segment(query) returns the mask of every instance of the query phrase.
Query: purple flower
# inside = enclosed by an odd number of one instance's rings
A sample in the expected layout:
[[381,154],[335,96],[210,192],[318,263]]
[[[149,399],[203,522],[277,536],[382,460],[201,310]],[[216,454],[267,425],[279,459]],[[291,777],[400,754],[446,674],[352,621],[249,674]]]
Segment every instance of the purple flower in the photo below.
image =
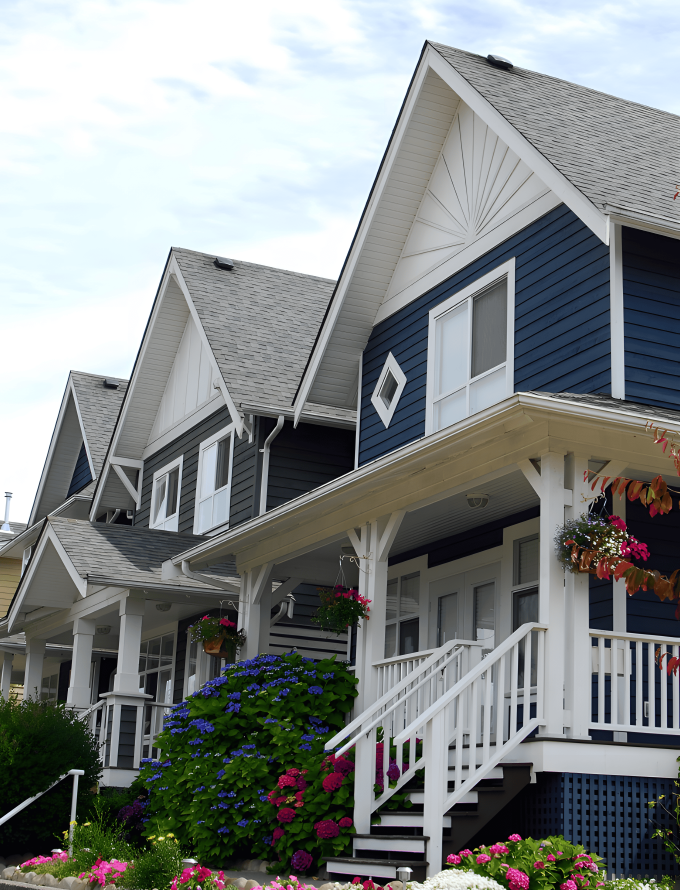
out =
[[296,873],[305,873],[309,869],[313,862],[313,858],[307,851],[299,850],[292,855],[291,864]]
[[323,693],[323,688],[318,686],[310,686],[308,689],[309,693],[316,695],[322,695]]

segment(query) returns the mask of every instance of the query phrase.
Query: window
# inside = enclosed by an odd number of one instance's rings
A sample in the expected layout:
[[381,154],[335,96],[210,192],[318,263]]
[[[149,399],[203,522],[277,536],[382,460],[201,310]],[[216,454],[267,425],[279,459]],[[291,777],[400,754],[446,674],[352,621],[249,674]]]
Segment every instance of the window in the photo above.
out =
[[495,644],[495,582],[489,582],[474,587],[474,629],[476,641],[483,641],[486,645],[483,651],[493,649]]
[[441,646],[450,641],[458,638],[458,593],[454,592],[438,598],[437,629],[437,645]]
[[516,540],[514,544],[514,555],[513,582],[514,586],[537,582],[539,578],[539,535],[532,536]]
[[426,433],[431,433],[451,425],[511,395],[513,390],[514,259],[430,310],[428,365]]
[[43,677],[41,684],[41,700],[46,701],[56,701],[58,692],[59,673],[47,677]]
[[227,523],[229,519],[231,476],[231,468],[233,456],[233,427],[230,426],[204,442],[200,445],[198,479],[194,528],[194,533],[199,534]]
[[404,655],[419,651],[420,573],[413,573],[388,581],[387,587],[385,643],[384,657],[389,658],[399,655]]
[[153,482],[150,524],[150,528],[178,531],[178,523],[181,479],[183,460],[183,456],[154,473]]
[[391,352],[390,352],[383,367],[372,396],[371,401],[386,428],[389,426],[406,383],[407,378]]
[[[534,535],[514,541],[513,580],[513,631],[519,629],[523,624],[537,622],[539,611],[539,595],[537,583],[539,578],[539,535]],[[537,682],[537,660],[538,632],[531,632],[531,668],[530,685],[535,686]],[[523,640],[519,645],[518,660],[518,686],[524,687],[525,644]]]
[[[139,672],[139,692],[152,695],[153,702],[172,704],[172,684],[174,645],[174,634],[170,633],[142,642],[140,649]],[[146,705],[144,709],[144,757],[149,756],[149,746],[155,736],[161,731],[165,709]]]

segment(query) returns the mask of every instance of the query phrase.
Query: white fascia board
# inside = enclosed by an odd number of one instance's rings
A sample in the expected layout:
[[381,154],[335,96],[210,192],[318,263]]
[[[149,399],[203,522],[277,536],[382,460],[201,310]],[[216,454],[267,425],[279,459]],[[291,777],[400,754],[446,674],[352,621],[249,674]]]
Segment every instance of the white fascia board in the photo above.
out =
[[37,549],[31,559],[28,567],[20,582],[21,590],[19,595],[13,604],[8,615],[8,632],[13,632],[22,605],[28,593],[32,581],[48,543],[52,543],[77,590],[81,597],[85,597],[87,593],[87,580],[80,576],[54,531],[48,522]]
[[96,474],[84,426],[75,388],[73,384],[71,376],[69,376],[69,384],[72,393],[78,419],[85,448],[92,479],[92,480],[96,480]]
[[536,174],[594,233],[603,243],[608,244],[609,236],[608,216],[600,210],[571,182],[496,109],[434,48],[430,45],[424,59],[425,63],[497,134]]
[[243,417],[238,410],[220,370],[189,291],[178,264],[173,254],[169,267],[170,272],[174,275],[184,296],[206,352],[210,357],[213,368],[213,378],[218,384],[235,426],[237,434],[241,439],[243,432]]
[[72,396],[72,383],[70,373],[62,400],[50,443],[36,494],[29,518],[28,527],[36,523],[35,514],[37,511],[55,451],[61,427],[68,405],[69,396]]
[[[256,517],[205,542],[172,557],[172,561],[176,566],[184,560],[206,562],[206,558],[213,562],[219,561],[225,554],[234,552],[228,548],[249,536],[260,535],[265,527],[293,513],[317,503],[321,510],[326,499],[345,488],[349,491],[351,487],[374,476],[378,486],[380,475],[393,472],[401,464],[400,472],[410,472],[409,462],[427,457],[426,451],[433,455],[446,440],[462,434],[476,434],[488,438],[490,429],[513,420],[523,409],[549,412],[548,416],[555,413],[588,422],[599,428],[606,422],[626,432],[639,433],[644,419],[640,414],[626,411],[623,402],[621,408],[589,405],[528,392],[519,392],[511,397],[436,433],[424,437],[294,499],[270,511],[263,516]],[[671,432],[680,433],[680,420],[674,425],[666,419],[654,417],[654,406],[650,406],[649,419]],[[414,502],[413,509],[421,507],[421,502]]]
[[611,221],[627,227],[638,229],[673,238],[680,239],[680,220],[656,217],[651,214],[647,215],[639,211],[627,211],[608,205],[604,209],[611,216]]
[[294,403],[295,413],[294,422],[297,427],[305,404],[344,302],[345,295],[350,284],[376,211],[389,179],[405,133],[409,126],[428,72],[427,52],[420,61],[399,119],[392,135],[381,167],[376,178],[373,188],[336,288],[330,309],[326,317]]

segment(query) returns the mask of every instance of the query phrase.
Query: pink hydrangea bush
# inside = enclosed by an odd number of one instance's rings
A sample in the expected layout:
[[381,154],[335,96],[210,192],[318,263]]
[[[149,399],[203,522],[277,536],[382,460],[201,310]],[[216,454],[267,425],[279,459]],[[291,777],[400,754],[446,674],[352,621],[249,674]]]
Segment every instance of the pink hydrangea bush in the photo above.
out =
[[602,860],[594,854],[588,854],[582,846],[573,845],[560,836],[555,836],[542,840],[524,839],[518,834],[511,834],[507,841],[477,848],[473,851],[465,849],[447,856],[447,863],[450,868],[472,872],[492,879],[510,890],[545,890],[558,887],[562,890],[594,890],[604,882],[600,879],[599,864]]

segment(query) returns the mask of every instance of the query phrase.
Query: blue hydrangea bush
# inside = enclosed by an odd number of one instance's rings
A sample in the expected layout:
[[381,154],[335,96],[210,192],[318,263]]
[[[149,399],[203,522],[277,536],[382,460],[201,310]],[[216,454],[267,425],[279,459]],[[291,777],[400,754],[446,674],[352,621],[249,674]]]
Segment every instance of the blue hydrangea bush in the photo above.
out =
[[317,662],[294,652],[283,656],[265,655],[226,667],[222,676],[210,681],[185,701],[173,707],[156,742],[163,754],[160,760],[144,760],[140,777],[149,790],[145,829],[146,836],[172,833],[202,861],[224,864],[238,857],[272,859],[272,834],[279,823],[267,795],[280,774],[288,768],[317,772],[324,759],[324,742],[344,725],[344,716],[352,707],[357,682],[345,665],[330,659]]

